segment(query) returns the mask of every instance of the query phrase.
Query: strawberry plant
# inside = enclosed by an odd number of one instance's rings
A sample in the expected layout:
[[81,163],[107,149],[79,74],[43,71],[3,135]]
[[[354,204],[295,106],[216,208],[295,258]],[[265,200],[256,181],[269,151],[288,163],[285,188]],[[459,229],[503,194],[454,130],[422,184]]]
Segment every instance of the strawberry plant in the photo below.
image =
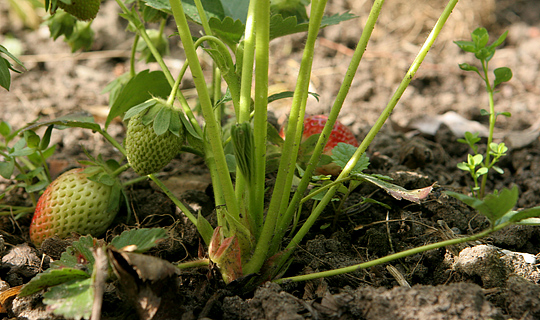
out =
[[[429,194],[433,186],[412,190],[393,185],[388,177],[364,173],[370,162],[365,152],[389,116],[413,78],[458,1],[450,0],[399,86],[376,122],[360,144],[351,132],[337,119],[385,0],[375,0],[332,108],[327,116],[307,116],[306,104],[316,41],[320,28],[354,18],[350,13],[324,16],[327,0],[312,1],[309,14],[306,9],[307,1],[236,1],[234,8],[226,1],[134,0],[116,1],[134,34],[130,70],[107,86],[111,107],[103,128],[91,119],[64,118],[39,123],[24,129],[28,132],[40,126],[82,127],[101,134],[125,156],[127,164],[121,165],[106,161],[102,171],[84,171],[76,172],[94,188],[110,190],[111,197],[101,199],[99,207],[113,213],[118,200],[116,177],[130,166],[144,179],[150,178],[182,211],[197,228],[208,249],[208,259],[201,259],[197,264],[216,265],[226,283],[242,280],[246,291],[267,280],[284,281],[281,277],[291,262],[291,254],[303,240],[330,202],[340,193],[346,195],[362,182],[374,183],[395,198],[418,202]],[[200,214],[194,216],[154,174],[167,165],[178,152],[193,152],[203,157],[211,176],[217,222],[214,226]],[[292,96],[288,123],[280,135],[268,122],[268,102],[275,98],[268,95],[269,44],[273,39],[300,32],[307,32],[295,90],[277,97]],[[491,214],[492,228],[476,235],[427,245],[347,268],[287,279],[295,281],[333,275],[369,267],[428,250],[477,239],[511,224],[520,222],[535,223],[531,218],[537,215],[538,209],[513,212],[514,191],[501,193],[477,202],[465,201],[487,215]],[[178,75],[173,75],[162,56],[168,52],[163,44],[163,21],[172,15],[186,56],[186,61]],[[179,88],[188,67],[191,72],[198,97],[197,106],[190,105]],[[128,134],[122,146],[107,133],[107,128],[116,116],[125,119]],[[156,61],[161,71],[136,71],[134,64],[137,48],[143,52],[144,61]],[[198,47],[212,59],[212,79],[206,79],[199,59]],[[316,199],[316,204],[307,219],[299,226],[298,219],[301,205],[309,199]],[[50,29],[67,36],[70,27],[58,27],[54,20],[59,11],[50,19]],[[274,186],[267,185],[267,171],[278,160]],[[161,22],[158,37],[145,26],[148,21]],[[55,183],[42,195],[44,205],[58,187]],[[126,263],[113,263],[119,278],[134,271],[119,271]],[[203,34],[194,37],[189,22],[202,26]],[[45,302],[54,304],[61,300],[51,293]],[[506,201],[508,205],[493,213],[492,207]],[[45,5],[52,14],[58,0]],[[111,250],[108,258],[126,257]],[[59,219],[68,222],[71,218],[62,212]],[[193,261],[176,266],[182,268],[193,266]],[[82,233],[93,233],[94,229],[77,229]],[[228,123],[224,115],[226,110],[232,114]],[[22,144],[9,150],[15,152],[24,148]],[[225,94],[221,90],[222,80],[228,88]],[[35,212],[37,224],[42,208]],[[492,57],[488,54],[481,57],[487,62]],[[59,271],[50,271],[50,277],[54,278]],[[81,278],[91,283],[88,273]],[[92,200],[84,198],[85,205],[92,204]],[[4,152],[3,156],[10,161],[10,153]],[[38,241],[47,236],[44,229]],[[88,316],[88,313],[76,313],[75,316]],[[80,189],[79,182],[75,182],[74,189]],[[488,43],[482,36],[479,44]],[[279,158],[272,156],[279,149]],[[284,237],[290,231],[290,239]]]
[[[477,133],[466,132],[465,137],[457,141],[469,145],[473,151],[473,155],[468,155],[467,162],[463,162],[458,164],[459,169],[469,172],[473,180],[474,184],[472,191],[479,198],[484,198],[488,172],[492,169],[502,175],[503,170],[496,165],[500,158],[505,155],[508,149],[503,142],[497,143],[493,142],[494,127],[498,116],[502,115],[508,117],[512,114],[508,112],[495,112],[494,97],[495,89],[499,84],[511,80],[512,76],[512,71],[507,67],[496,68],[493,72],[495,76],[494,81],[490,81],[489,70],[489,62],[495,54],[496,48],[502,44],[505,40],[508,32],[503,33],[496,41],[489,45],[489,34],[485,28],[478,28],[471,33],[472,41],[455,41],[456,45],[466,52],[474,53],[475,57],[480,61],[481,67],[481,71],[478,67],[465,63],[459,65],[460,69],[467,71],[476,72],[484,82],[489,99],[489,111],[481,108],[481,114],[489,117],[489,133],[487,139],[487,147],[484,154],[479,153],[477,143],[481,140]],[[482,177],[481,183],[477,180]]]

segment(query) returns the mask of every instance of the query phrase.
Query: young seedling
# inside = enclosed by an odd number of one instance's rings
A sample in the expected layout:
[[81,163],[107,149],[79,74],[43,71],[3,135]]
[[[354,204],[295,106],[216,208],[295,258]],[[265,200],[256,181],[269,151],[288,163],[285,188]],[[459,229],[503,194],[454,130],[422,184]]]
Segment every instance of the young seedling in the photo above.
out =
[[[495,112],[494,97],[495,89],[499,84],[509,81],[512,77],[512,71],[507,67],[496,68],[493,72],[496,78],[491,82],[489,75],[489,62],[495,54],[496,48],[502,44],[506,38],[508,32],[503,33],[496,41],[489,45],[489,36],[486,28],[478,28],[471,33],[472,41],[455,41],[455,44],[459,46],[464,51],[473,53],[479,61],[481,65],[481,71],[475,66],[465,63],[459,65],[460,69],[477,73],[484,81],[489,100],[489,111],[482,109],[480,114],[489,116],[489,131],[486,151],[484,155],[480,154],[478,148],[477,144],[480,140],[478,133],[466,133],[464,139],[458,139],[459,142],[469,145],[473,151],[473,155],[468,155],[468,160],[457,165],[459,169],[469,172],[474,182],[474,186],[471,191],[480,199],[484,197],[488,171],[492,169],[502,175],[503,170],[495,165],[502,156],[506,155],[507,147],[502,143],[497,143],[493,142],[494,128],[498,115],[508,116],[512,115],[508,112]],[[478,180],[482,176],[482,180],[479,186]]]

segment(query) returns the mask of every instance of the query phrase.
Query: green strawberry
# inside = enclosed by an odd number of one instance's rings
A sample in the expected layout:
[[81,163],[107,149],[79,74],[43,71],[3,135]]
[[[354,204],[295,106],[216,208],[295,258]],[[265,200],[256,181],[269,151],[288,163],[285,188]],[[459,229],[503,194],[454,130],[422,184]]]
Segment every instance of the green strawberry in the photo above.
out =
[[100,5],[101,0],[71,0],[71,4],[67,4],[59,0],[57,3],[58,7],[63,9],[75,17],[80,20],[87,21],[94,19],[99,11]]
[[161,99],[154,98],[140,105],[145,105],[149,109],[131,116],[128,124],[125,142],[125,147],[129,164],[140,175],[148,175],[159,171],[165,166],[180,152],[185,140],[184,128],[180,121],[178,112]]
[[61,175],[49,185],[39,199],[30,227],[30,238],[37,245],[41,244],[44,240],[56,235],[61,238],[69,236],[73,232],[98,236],[104,232],[112,222],[118,210],[118,197],[112,196],[114,187],[87,179],[90,175],[81,168],[69,170]]

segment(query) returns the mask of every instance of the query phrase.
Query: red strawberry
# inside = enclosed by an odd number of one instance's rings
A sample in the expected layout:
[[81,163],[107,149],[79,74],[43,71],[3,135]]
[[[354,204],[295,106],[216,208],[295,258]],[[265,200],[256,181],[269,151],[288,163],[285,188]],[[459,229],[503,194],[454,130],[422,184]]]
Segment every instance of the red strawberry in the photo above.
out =
[[94,236],[99,236],[104,232],[113,220],[118,210],[118,203],[114,204],[110,201],[118,201],[119,197],[112,197],[113,187],[97,182],[88,179],[89,174],[83,172],[83,168],[68,170],[49,185],[38,201],[30,229],[30,238],[37,245],[41,244],[44,240],[53,236],[64,238],[74,232],[85,235],[90,234]]
[[[358,147],[359,144],[351,130],[340,122],[336,121],[327,143],[323,150],[323,154],[330,156],[332,155],[332,150],[337,144],[341,142]],[[304,129],[302,137],[302,143],[306,141],[310,137],[315,134],[320,134],[322,131],[328,119],[328,117],[324,115],[314,115],[305,117],[304,122]],[[339,175],[341,169],[336,163],[331,163],[317,167],[314,173],[328,175]],[[283,139],[285,134],[283,127],[280,134]]]

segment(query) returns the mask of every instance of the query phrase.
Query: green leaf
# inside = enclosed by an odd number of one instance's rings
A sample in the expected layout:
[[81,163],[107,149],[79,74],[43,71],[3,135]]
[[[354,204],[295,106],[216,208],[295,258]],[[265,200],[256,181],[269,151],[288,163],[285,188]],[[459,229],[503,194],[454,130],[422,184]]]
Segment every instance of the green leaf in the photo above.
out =
[[482,154],[478,154],[473,156],[469,154],[468,157],[468,163],[473,166],[481,165],[483,160],[483,156]]
[[494,83],[494,87],[495,87],[501,83],[509,81],[512,77],[513,75],[511,69],[510,69],[506,67],[502,67],[494,70],[495,78]]
[[0,86],[4,88],[9,91],[10,86],[11,82],[11,78],[10,69],[11,65],[8,60],[0,56]]
[[44,134],[39,146],[39,150],[43,151],[47,149],[49,145],[52,132],[52,131],[54,127],[53,125],[49,125]]
[[[308,22],[301,23],[299,24],[296,16],[290,16],[286,18],[279,14],[274,14],[276,15],[272,15],[270,22],[270,39],[274,39],[283,36],[301,32],[305,32],[308,30],[309,24]],[[321,29],[327,26],[331,25],[335,25],[341,22],[356,18],[356,16],[347,12],[343,14],[337,14],[330,16],[323,17],[321,24]]]
[[73,33],[66,39],[72,50],[72,52],[79,50],[90,50],[94,40],[94,32],[91,27],[91,23],[87,22],[77,21]]
[[474,42],[468,41],[454,41],[454,42],[458,47],[467,52],[475,53],[476,52],[476,48]]
[[157,114],[154,120],[153,125],[154,132],[159,136],[162,135],[168,131],[172,115],[172,109],[168,107],[162,107]]
[[497,112],[497,115],[501,115],[507,117],[511,117],[511,113],[509,112]]
[[197,229],[204,241],[207,246],[210,244],[214,229],[208,221],[199,211],[197,217]]
[[128,110],[126,112],[123,119],[124,121],[142,112],[155,105],[158,101],[155,99],[150,99],[142,103],[132,107]]
[[242,38],[245,29],[245,25],[243,24],[241,20],[233,20],[233,18],[227,15],[223,20],[213,17],[209,19],[209,24],[212,30],[217,37],[223,40],[228,43],[232,42],[238,44]]
[[488,173],[488,168],[484,167],[479,168],[476,172],[476,175],[479,176],[481,176]]
[[[294,95],[294,91],[285,91],[283,92],[277,93],[272,95],[268,97],[268,103],[270,103],[281,99],[288,98],[292,98]],[[312,95],[318,102],[319,100],[320,95],[316,93],[312,92],[308,92],[308,94]]]
[[[220,20],[224,19],[225,15],[221,0],[206,0],[202,1],[203,7],[208,20],[214,17]],[[189,19],[201,25],[201,21],[197,9],[193,0],[183,0],[182,3],[185,15]],[[146,0],[148,5],[166,12],[170,12],[171,8],[168,0]]]
[[93,278],[89,278],[81,281],[76,280],[53,287],[43,295],[43,302],[51,308],[55,314],[63,316],[67,318],[73,318],[77,319],[90,317],[94,300]]
[[71,281],[76,280],[81,280],[89,278],[90,274],[82,270],[71,268],[65,268],[61,269],[49,269],[45,272],[38,274],[22,287],[19,296],[27,296],[45,289],[51,287]]
[[99,124],[95,123],[93,116],[83,112],[64,116],[58,118],[36,123],[25,128],[23,131],[36,129],[42,126],[46,126],[55,125],[55,128],[59,129],[63,129],[67,127],[76,127],[80,128],[89,129],[93,131],[98,131],[102,129]]
[[6,158],[4,162],[0,162],[0,176],[1,176],[5,179],[10,179],[13,173],[15,165],[15,161],[13,158],[9,157],[10,158]]
[[483,108],[480,110],[480,115],[483,116],[489,116],[490,114],[490,112]]
[[498,173],[500,174],[504,174],[504,170],[501,168],[497,166],[493,166],[492,169]]
[[506,214],[516,205],[518,198],[518,189],[516,185],[511,189],[504,188],[500,193],[495,193],[487,195],[483,200],[457,193],[448,191],[445,193],[463,202],[477,210],[486,217],[494,224],[500,218]]
[[34,131],[28,130],[26,131],[24,131],[24,137],[26,141],[28,147],[32,149],[36,149],[39,147],[41,139],[40,138]]
[[151,7],[169,14],[172,14],[172,12],[169,1],[167,0],[145,0],[146,4],[146,5]]
[[[28,156],[36,152],[34,151],[36,150],[26,147],[18,150],[16,150],[10,153],[10,156],[15,157],[19,157]],[[24,141],[23,139],[22,141]]]
[[481,27],[476,29],[471,33],[472,39],[477,49],[481,49],[485,47],[487,44],[489,40],[489,35],[486,29]]
[[471,172],[471,169],[467,163],[463,162],[459,163],[457,165],[458,170],[459,169],[467,172]]
[[461,70],[468,71],[479,72],[478,68],[467,63],[463,63],[458,65]]
[[155,104],[154,106],[150,107],[146,114],[144,114],[141,120],[143,124],[143,125],[147,126],[154,121],[155,118],[158,113],[163,107],[163,105],[159,104]]
[[11,131],[11,127],[8,123],[4,121],[0,121],[0,135],[4,136],[2,137],[7,137],[10,135]]
[[91,236],[84,236],[79,238],[79,240],[73,242],[71,246],[67,248],[65,252],[62,253],[60,260],[54,261],[51,263],[51,267],[56,269],[67,268],[80,268],[82,267],[87,269],[89,275],[92,273],[93,267],[95,261],[94,257],[92,253],[92,249],[96,248],[98,245],[94,238]]
[[2,53],[6,55],[10,58],[16,63],[22,67],[24,68],[24,64],[15,56],[8,51],[4,46],[0,45],[0,53]]
[[129,72],[125,72],[127,73],[122,74],[106,85],[106,87],[102,90],[101,94],[109,93],[109,107],[113,106],[118,96],[122,90],[124,86],[128,83],[131,78],[131,73]]
[[487,48],[482,48],[475,53],[475,57],[480,60],[490,61],[493,56],[494,56],[495,52],[495,50],[491,50]]
[[175,110],[172,111],[169,127],[169,131],[178,137],[181,137],[181,132],[183,135],[183,128],[182,123],[180,119],[180,113],[182,112]]
[[158,97],[167,98],[171,90],[172,89],[162,71],[155,71],[143,70],[134,77],[130,79],[126,85],[122,89],[112,107],[106,120],[106,128],[114,118],[123,114],[129,110],[130,108],[146,101],[153,97]]
[[146,228],[142,229],[134,229],[122,232],[123,233],[116,237],[110,242],[112,246],[119,250],[128,246],[134,246],[137,248],[129,251],[132,252],[143,253],[156,246],[159,241],[168,238],[168,234],[164,229],[160,228]]
[[241,172],[249,183],[253,177],[254,171],[255,171],[254,164],[254,145],[252,128],[250,123],[244,122],[231,127],[231,135],[232,141],[234,148],[234,153],[237,165]]
[[[342,168],[344,168],[347,163],[352,157],[358,148],[351,145],[345,143],[339,142],[332,150],[332,160]],[[368,168],[369,164],[369,159],[365,153],[361,155],[359,160],[351,172],[352,173],[360,173],[364,170]]]
[[49,181],[45,180],[43,180],[26,187],[25,186],[25,190],[27,193],[31,193],[43,190],[44,189],[49,185]]
[[240,20],[244,25],[247,18],[248,9],[250,0],[223,0],[221,1],[224,12],[227,17],[230,17],[235,20]]
[[43,23],[49,27],[50,36],[55,40],[63,35],[67,38],[71,37],[73,33],[75,26],[77,22],[76,18],[66,12],[62,11],[57,11],[55,14],[51,16]]
[[494,49],[495,48],[501,45],[505,40],[508,34],[508,31],[505,31],[495,42],[490,45],[490,48]]

